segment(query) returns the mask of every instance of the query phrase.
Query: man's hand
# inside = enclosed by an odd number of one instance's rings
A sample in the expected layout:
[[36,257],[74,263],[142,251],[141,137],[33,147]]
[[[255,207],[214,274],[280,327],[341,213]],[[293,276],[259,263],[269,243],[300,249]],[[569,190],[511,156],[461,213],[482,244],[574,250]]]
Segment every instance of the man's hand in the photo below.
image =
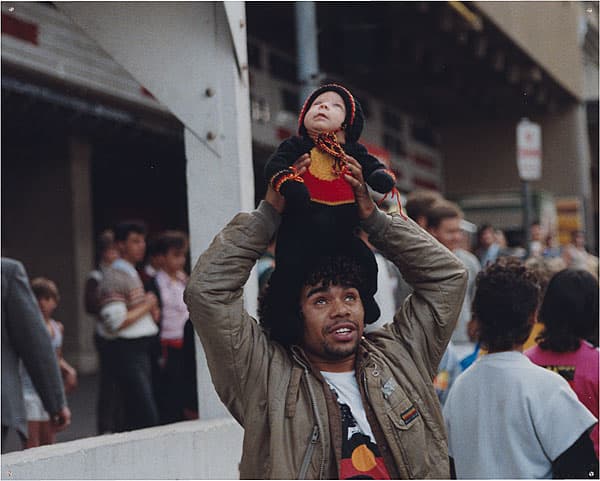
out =
[[158,307],[158,300],[156,296],[153,292],[146,292],[145,295],[145,301],[148,306],[149,309],[154,309],[152,308]]
[[350,156],[346,156],[347,166],[350,171],[351,175],[345,174],[343,175],[353,189],[358,209],[358,215],[361,220],[368,218],[375,209],[376,207],[371,197],[370,196],[362,174],[362,168],[356,159]]
[[72,392],[77,386],[78,382],[76,369],[69,365],[61,367],[65,392],[68,393]]
[[[279,214],[282,214],[285,208],[285,198],[280,194],[274,190],[270,184],[269,185],[265,197],[265,201],[271,204]],[[296,160],[293,165],[298,175],[302,175],[307,169],[311,161],[309,153],[305,153]]]
[[70,409],[65,405],[61,410],[51,416],[51,424],[54,430],[58,432],[63,430],[70,425],[71,421],[71,414]]

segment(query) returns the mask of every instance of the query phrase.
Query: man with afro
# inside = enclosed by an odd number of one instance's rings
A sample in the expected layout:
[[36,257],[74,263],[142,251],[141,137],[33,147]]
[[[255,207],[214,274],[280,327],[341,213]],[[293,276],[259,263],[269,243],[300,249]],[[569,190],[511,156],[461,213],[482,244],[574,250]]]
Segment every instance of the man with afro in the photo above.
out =
[[[450,472],[446,438],[440,406],[432,382],[458,316],[466,286],[466,272],[456,257],[415,223],[398,214],[388,215],[378,209],[368,194],[360,163],[349,158],[345,177],[356,200],[358,217],[372,244],[397,266],[414,290],[396,314],[392,323],[365,335],[364,324],[374,322],[380,314],[374,298],[377,269],[363,242],[350,234],[341,242],[324,239],[318,248],[298,250],[299,268],[281,272],[280,282],[270,282],[262,304],[259,324],[244,309],[243,288],[252,268],[277,229],[288,200],[270,187],[264,200],[254,212],[238,214],[215,238],[196,264],[184,296],[193,324],[203,344],[214,387],[225,405],[245,431],[239,477],[243,479],[369,479],[449,478]],[[293,164],[300,176],[306,169],[306,158]]]

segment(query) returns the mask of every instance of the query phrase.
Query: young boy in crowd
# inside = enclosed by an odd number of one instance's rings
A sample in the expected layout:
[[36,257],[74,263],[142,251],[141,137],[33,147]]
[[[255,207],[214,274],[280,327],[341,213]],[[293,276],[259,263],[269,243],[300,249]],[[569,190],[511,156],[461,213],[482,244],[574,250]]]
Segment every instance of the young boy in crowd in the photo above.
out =
[[597,423],[596,419],[578,399],[566,381],[557,374],[533,364],[522,352],[536,318],[540,294],[540,286],[535,274],[516,259],[502,258],[478,274],[473,309],[478,324],[479,340],[489,353],[480,358],[456,380],[444,406],[443,412],[448,433],[449,453],[454,462],[457,479],[489,479],[598,478],[598,463],[588,431]]
[[[41,276],[32,280],[31,284],[32,290],[38,302],[52,345],[55,349],[63,379],[66,392],[72,391],[77,385],[77,374],[75,370],[62,356],[62,347],[64,331],[63,324],[54,320],[52,316],[58,305],[60,298],[58,288],[54,282]],[[28,438],[25,444],[25,449],[54,443],[56,432],[51,425],[48,413],[44,409],[41,401],[25,368],[21,364],[21,373],[23,384],[23,391],[26,407],[28,426]]]
[[161,309],[160,338],[161,350],[160,371],[157,389],[157,401],[161,423],[170,423],[183,420],[184,385],[189,381],[184,377],[184,326],[189,317],[189,313],[183,299],[183,293],[187,283],[187,276],[183,270],[185,265],[188,248],[188,239],[184,232],[176,231],[166,231],[157,237],[155,247],[155,254],[160,267],[153,280],[151,288],[157,295]]

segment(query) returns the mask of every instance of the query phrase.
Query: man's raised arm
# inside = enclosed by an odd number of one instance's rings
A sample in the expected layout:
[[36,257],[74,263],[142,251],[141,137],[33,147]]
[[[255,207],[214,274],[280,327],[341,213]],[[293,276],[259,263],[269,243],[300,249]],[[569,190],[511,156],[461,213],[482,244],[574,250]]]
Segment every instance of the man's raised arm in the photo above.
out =
[[247,383],[256,384],[262,382],[261,366],[265,366],[271,347],[266,337],[254,319],[246,312],[243,302],[243,288],[256,261],[263,253],[280,222],[280,214],[270,202],[262,201],[258,208],[250,213],[240,213],[215,237],[209,247],[200,257],[193,270],[184,294],[184,299],[189,309],[191,321],[203,344],[214,385],[221,399],[243,426],[243,409],[244,393]]
[[369,236],[369,241],[400,269],[403,277],[414,289],[414,293],[408,297],[396,315],[394,325],[395,333],[411,351],[415,360],[422,359],[424,368],[433,376],[437,373],[437,368],[456,323],[462,304],[467,284],[467,273],[462,263],[445,247],[411,220],[398,215],[387,215],[376,208],[366,189],[358,163],[349,157],[349,167],[353,176],[346,176],[354,189],[362,226]]

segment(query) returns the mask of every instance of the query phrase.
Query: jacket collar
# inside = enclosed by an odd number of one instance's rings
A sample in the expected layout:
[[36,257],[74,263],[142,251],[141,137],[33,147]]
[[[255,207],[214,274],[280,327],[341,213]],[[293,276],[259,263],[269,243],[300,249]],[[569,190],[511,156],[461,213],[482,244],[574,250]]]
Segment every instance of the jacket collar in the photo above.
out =
[[[303,369],[313,373],[320,381],[325,382],[319,370],[314,368],[314,367],[309,360],[304,350],[298,345],[292,345],[290,348],[291,355],[295,362]],[[363,370],[368,365],[371,358],[370,352],[367,346],[368,341],[363,337],[360,341],[357,350],[355,361],[355,370],[357,374]]]

